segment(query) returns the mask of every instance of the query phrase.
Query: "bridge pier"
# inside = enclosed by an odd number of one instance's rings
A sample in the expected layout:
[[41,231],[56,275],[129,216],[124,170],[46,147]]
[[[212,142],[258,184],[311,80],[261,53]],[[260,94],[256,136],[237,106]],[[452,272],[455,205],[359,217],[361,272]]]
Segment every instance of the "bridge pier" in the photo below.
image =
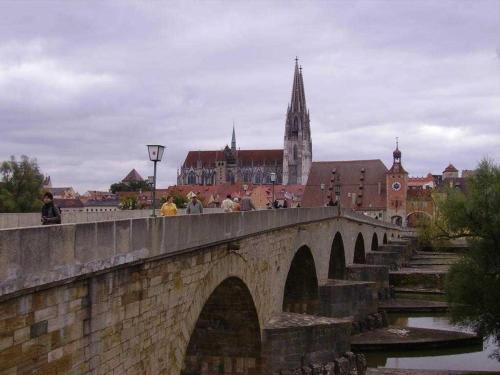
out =
[[275,374],[279,371],[283,371],[301,368],[306,365],[313,363],[323,363],[332,362],[344,353],[350,350],[350,341],[352,318],[333,318],[291,313],[275,314],[266,324],[263,333],[263,355],[266,365],[264,375]]
[[378,310],[378,300],[375,282],[342,280],[334,280],[330,279],[324,284],[319,287],[320,297],[320,316],[339,318],[351,317],[355,321],[361,321],[367,319],[370,314],[376,314]]

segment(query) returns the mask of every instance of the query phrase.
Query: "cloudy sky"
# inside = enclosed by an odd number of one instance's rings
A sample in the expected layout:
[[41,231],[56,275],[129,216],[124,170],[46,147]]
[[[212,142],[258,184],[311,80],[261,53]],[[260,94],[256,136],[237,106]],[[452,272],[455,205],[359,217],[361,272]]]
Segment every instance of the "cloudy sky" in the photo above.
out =
[[72,185],[79,191],[108,188],[111,183],[119,180],[134,167],[145,177],[152,172],[145,145],[149,143],[162,143],[168,148],[158,170],[160,187],[174,183],[177,170],[188,150],[219,149],[229,142],[233,119],[236,125],[238,148],[282,148],[285,114],[291,92],[294,58],[298,56],[303,67],[307,102],[311,115],[314,161],[380,158],[388,165],[391,161],[395,137],[399,136],[405,168],[413,175],[441,172],[450,161],[459,169],[473,168],[484,155],[500,162],[500,0],[422,1],[328,1],[315,2],[227,1],[222,2],[118,1],[4,1],[0,1],[0,161],[21,153],[37,159],[44,173],[51,175],[55,186]]

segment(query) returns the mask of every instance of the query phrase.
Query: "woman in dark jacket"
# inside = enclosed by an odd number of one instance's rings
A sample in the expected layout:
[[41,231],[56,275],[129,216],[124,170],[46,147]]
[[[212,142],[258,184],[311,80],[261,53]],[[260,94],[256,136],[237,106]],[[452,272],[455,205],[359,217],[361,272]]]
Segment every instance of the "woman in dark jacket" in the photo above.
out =
[[43,226],[44,225],[61,224],[61,216],[59,208],[54,205],[52,193],[46,192],[43,197],[44,204],[42,208],[42,216],[41,221]]

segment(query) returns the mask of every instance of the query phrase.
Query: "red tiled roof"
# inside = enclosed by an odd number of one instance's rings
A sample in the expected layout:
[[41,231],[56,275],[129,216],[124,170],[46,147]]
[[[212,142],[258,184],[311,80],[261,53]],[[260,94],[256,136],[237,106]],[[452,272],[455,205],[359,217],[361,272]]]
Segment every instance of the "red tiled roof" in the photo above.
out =
[[237,160],[244,162],[261,162],[259,161],[272,162],[277,161],[280,165],[283,161],[283,149],[271,149],[267,150],[241,150],[237,151]]
[[122,181],[123,182],[130,182],[143,181],[143,179],[140,175],[136,170],[137,169],[132,169]]
[[[283,160],[283,149],[271,149],[269,150],[236,150],[236,157],[239,163],[250,164],[252,161],[256,164],[260,164],[263,162],[267,162],[267,163],[276,161],[280,165]],[[196,167],[199,159],[202,167],[214,167],[217,161],[224,160],[224,153],[222,150],[218,151],[211,150],[209,151],[189,151],[184,163],[184,167]]]
[[445,169],[443,172],[443,173],[446,172],[458,172],[458,170],[450,163]]
[[[185,195],[191,192],[201,195],[207,202],[212,197],[217,201],[221,201],[229,194],[233,197],[241,197],[245,195],[242,183],[237,183],[235,184],[226,184],[205,186],[197,185],[182,185],[170,186],[168,189],[169,194],[175,191]],[[300,200],[303,194],[304,186],[300,185],[275,185],[275,195],[276,199],[283,199],[285,195],[295,197],[295,200]],[[271,197],[272,191],[272,185],[258,185],[248,184],[247,192],[251,194],[255,189],[265,189]]]
[[[330,191],[330,181],[332,177],[332,170],[335,169],[335,175],[339,176],[339,180],[341,187],[341,206],[345,208],[352,208],[361,210],[378,209],[386,209],[386,178],[387,168],[380,159],[374,160],[335,161],[325,162],[313,162],[302,201],[303,207],[310,207],[323,206],[328,200],[329,193],[335,194],[335,191]],[[352,198],[348,196],[348,193],[357,193],[362,192],[361,206],[352,203]],[[320,188],[322,182],[326,185],[323,193]],[[359,189],[361,183],[363,188]],[[359,179],[363,175],[363,180]]]
[[58,207],[62,209],[65,208],[82,208],[83,204],[80,199],[54,199],[54,204]]

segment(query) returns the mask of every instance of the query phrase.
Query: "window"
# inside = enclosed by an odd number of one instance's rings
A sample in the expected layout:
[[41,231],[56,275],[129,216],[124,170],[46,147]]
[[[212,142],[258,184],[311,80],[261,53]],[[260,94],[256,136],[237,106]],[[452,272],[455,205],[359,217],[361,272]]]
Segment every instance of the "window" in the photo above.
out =
[[298,122],[298,118],[296,117],[295,116],[292,128],[292,135],[293,135],[297,136],[298,134],[298,126],[299,128]]
[[195,171],[191,171],[190,173],[189,171],[188,178],[188,183],[189,185],[193,185],[196,184],[196,176],[194,172]]
[[262,182],[262,173],[259,169],[255,175],[255,183],[257,184],[261,184]]
[[297,145],[294,145],[293,148],[293,159],[294,161],[298,159],[298,150]]
[[251,182],[251,172],[249,171],[244,171],[243,174],[243,182],[247,183]]

